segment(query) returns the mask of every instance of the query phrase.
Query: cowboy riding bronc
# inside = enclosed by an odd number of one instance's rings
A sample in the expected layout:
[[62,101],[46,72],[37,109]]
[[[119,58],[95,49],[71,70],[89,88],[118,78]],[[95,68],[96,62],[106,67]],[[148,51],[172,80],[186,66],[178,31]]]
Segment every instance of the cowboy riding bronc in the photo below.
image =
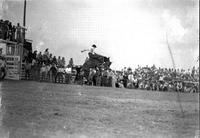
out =
[[89,51],[88,56],[89,54],[89,59],[95,61],[93,60],[97,60],[97,62],[106,62],[107,60],[105,59],[109,59],[107,57],[100,55],[94,52],[97,47],[94,43],[90,49],[87,49],[80,51],[82,52]]
[[93,55],[97,53],[94,52],[97,47],[95,47],[97,46],[93,44],[91,48],[89,49],[82,50],[81,52],[89,51],[89,53]]

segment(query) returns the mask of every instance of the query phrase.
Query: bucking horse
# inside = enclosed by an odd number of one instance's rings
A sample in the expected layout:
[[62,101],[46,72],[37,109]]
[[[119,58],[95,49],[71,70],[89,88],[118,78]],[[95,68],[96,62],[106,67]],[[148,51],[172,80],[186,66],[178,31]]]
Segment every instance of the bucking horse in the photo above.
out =
[[108,57],[107,57],[100,55],[96,54],[88,53],[89,57],[89,59],[85,61],[85,62],[82,67],[81,71],[83,71],[83,75],[88,81],[90,70],[91,69],[95,69],[97,68],[107,70],[105,69],[109,69],[112,62],[110,62],[110,58]]

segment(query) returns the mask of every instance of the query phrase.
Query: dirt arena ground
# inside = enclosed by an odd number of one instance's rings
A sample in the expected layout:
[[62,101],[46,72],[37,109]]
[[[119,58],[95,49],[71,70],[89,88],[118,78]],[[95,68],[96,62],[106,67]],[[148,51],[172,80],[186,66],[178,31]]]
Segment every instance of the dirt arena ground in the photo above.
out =
[[[60,84],[44,83],[29,81],[4,81],[0,83],[0,138],[82,138],[126,138],[124,137],[133,138],[194,138],[199,129],[199,94],[180,93],[180,103],[177,97],[177,93],[167,92],[159,92],[136,90],[86,86]],[[180,106],[182,106],[183,112],[181,110]]]

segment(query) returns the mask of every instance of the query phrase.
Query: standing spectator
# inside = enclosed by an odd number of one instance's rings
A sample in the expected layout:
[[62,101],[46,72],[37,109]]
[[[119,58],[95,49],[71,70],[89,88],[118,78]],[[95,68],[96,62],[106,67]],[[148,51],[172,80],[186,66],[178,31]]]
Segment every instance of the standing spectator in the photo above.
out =
[[49,58],[49,64],[52,64],[53,62],[53,58],[52,53],[50,53]]
[[11,31],[12,40],[11,38],[12,41],[16,41],[16,34],[15,36],[16,30],[16,28],[13,24],[13,28],[12,26]]
[[32,52],[30,51],[26,51],[28,52],[26,58],[25,56],[25,61],[29,63],[32,63]]
[[194,79],[195,73],[195,65],[192,69],[192,71],[191,75]]
[[129,88],[133,88],[133,84],[134,78],[133,73],[129,73],[128,76],[128,84]]
[[108,86],[108,70],[104,70],[102,73],[102,86]]
[[4,79],[4,78],[6,74],[6,60],[4,56],[2,54],[2,47],[0,50],[0,70],[3,74],[0,79]]
[[69,62],[68,67],[73,67],[74,66],[73,59],[74,58],[70,58]]
[[12,29],[12,23],[10,22],[8,22],[8,38],[11,42],[12,38],[12,31],[11,33]]
[[57,64],[57,59],[55,55],[52,60],[52,64],[58,65]]
[[56,82],[55,78],[56,80],[57,69],[55,64],[53,63],[51,68],[50,69],[50,81],[52,82]]
[[5,41],[7,39],[7,35],[8,29],[7,22],[2,20],[2,36]]
[[30,79],[31,69],[31,63],[29,63],[28,59],[25,63],[25,79],[28,80]]
[[123,76],[123,84],[125,88],[127,87],[128,79],[128,74],[126,72]]
[[4,38],[5,40],[9,39],[9,21],[7,19],[4,23],[5,30],[5,34]]
[[36,60],[37,54],[37,50],[35,50],[32,54],[32,62],[31,69],[31,73],[33,80],[36,80],[38,75],[37,70],[37,65]]
[[101,71],[97,66],[96,69],[96,86],[101,86]]
[[107,72],[107,86],[110,87],[112,86],[112,79],[113,73],[111,69],[108,69]]
[[3,20],[1,18],[0,23],[0,39],[3,39],[4,35],[3,34]]
[[187,74],[187,75],[191,75],[190,69],[188,69]]
[[36,60],[37,58],[37,63],[40,65],[42,65],[43,61],[42,60],[42,53],[40,51],[38,55],[37,53]]
[[138,88],[139,87],[138,84],[138,80],[136,76],[134,76],[133,83],[134,88]]
[[57,64],[58,68],[60,68],[62,63],[60,55],[57,60]]
[[32,57],[36,62],[37,54],[37,50],[35,50],[32,55]]
[[91,86],[95,85],[94,86],[96,85],[96,80],[94,80],[94,77],[96,73],[96,70],[91,68],[90,69],[89,76],[88,77],[88,81],[89,85],[93,85]]
[[43,62],[41,69],[40,67],[40,72],[41,76],[40,81],[42,81],[46,80],[46,67],[44,63]]
[[47,56],[48,59],[50,54],[49,53],[49,49],[47,48],[46,50],[45,48],[44,55]]
[[65,66],[65,59],[66,58],[62,57],[61,62],[61,67],[64,68]]
[[111,82],[111,87],[115,88],[116,84],[116,76],[114,72],[114,70],[113,72],[110,68],[110,73],[109,74]]
[[49,51],[48,50],[50,49],[46,48],[48,49],[45,49],[43,56],[43,60],[46,66],[48,63],[49,55]]
[[21,33],[22,29],[19,23],[17,23],[16,31],[17,33],[17,40],[18,44],[20,42],[22,42],[21,39]]

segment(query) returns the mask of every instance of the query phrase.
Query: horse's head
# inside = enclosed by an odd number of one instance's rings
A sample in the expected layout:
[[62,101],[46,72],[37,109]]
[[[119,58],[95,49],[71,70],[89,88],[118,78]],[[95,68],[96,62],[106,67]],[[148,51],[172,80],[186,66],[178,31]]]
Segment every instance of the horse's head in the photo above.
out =
[[110,57],[104,57],[104,62],[110,62]]
[[106,62],[109,67],[111,67],[109,66],[113,63],[110,61],[110,57],[108,57],[105,62],[105,64]]

